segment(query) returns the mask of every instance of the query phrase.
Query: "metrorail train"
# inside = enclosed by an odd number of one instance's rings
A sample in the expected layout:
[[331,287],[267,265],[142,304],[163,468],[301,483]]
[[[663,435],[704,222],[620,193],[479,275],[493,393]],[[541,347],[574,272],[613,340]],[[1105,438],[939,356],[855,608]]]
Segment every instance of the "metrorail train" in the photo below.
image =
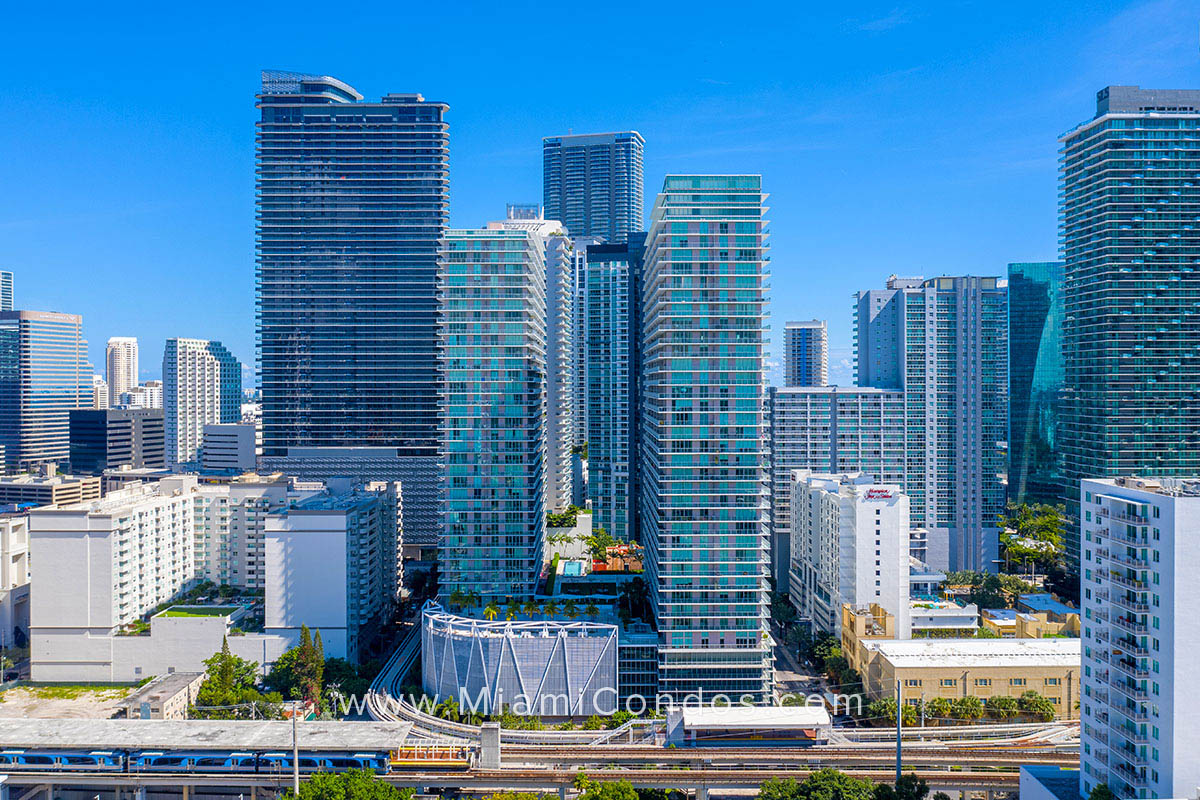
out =
[[[0,771],[100,771],[129,773],[164,772],[287,774],[293,771],[292,752],[197,750],[85,750],[32,749],[0,749]],[[468,769],[472,763],[472,750],[469,746],[451,745],[412,745],[381,752],[326,752],[300,751],[298,758],[299,771],[306,774],[361,769],[369,769],[381,774],[402,770],[439,771]]]

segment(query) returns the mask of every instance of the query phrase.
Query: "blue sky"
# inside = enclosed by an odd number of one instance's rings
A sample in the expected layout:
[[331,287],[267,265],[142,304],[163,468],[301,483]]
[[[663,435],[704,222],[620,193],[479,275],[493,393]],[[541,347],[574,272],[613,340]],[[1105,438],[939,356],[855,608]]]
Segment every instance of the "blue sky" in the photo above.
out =
[[666,172],[761,172],[770,197],[774,351],[787,318],[829,319],[834,381],[850,382],[852,292],[881,285],[889,274],[1001,274],[1007,262],[1056,256],[1056,136],[1094,114],[1094,91],[1110,83],[1174,89],[1199,87],[1196,5],[1185,2],[986,2],[818,4],[814,11],[795,3],[495,3],[77,4],[69,1],[52,7],[22,4],[6,10],[0,49],[0,267],[15,270],[18,307],[81,313],[96,365],[109,335],[136,335],[141,341],[143,379],[159,376],[163,339],[173,335],[220,339],[248,364],[253,364],[253,102],[261,67],[323,73],[342,78],[372,99],[390,91],[415,91],[450,104],[452,225],[474,226],[501,215],[506,201],[541,201],[540,138],[547,135],[633,128],[645,135],[648,205]]

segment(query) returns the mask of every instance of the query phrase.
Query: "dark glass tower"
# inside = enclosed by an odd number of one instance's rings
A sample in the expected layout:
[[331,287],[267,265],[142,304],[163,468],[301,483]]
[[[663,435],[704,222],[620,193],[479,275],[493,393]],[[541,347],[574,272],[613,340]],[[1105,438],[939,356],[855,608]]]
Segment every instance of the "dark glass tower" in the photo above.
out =
[[636,130],[625,132],[548,137],[543,140],[544,215],[546,219],[556,219],[563,223],[571,237],[596,236],[613,243],[626,240],[631,233],[641,230],[643,214],[643,162],[644,140]]
[[351,86],[331,77],[269,71],[263,73],[257,141],[257,311],[265,457],[288,457],[290,448],[392,448],[397,456],[437,456],[439,444],[439,352],[437,275],[440,245],[448,220],[448,133],[445,104],[425,101],[419,94],[388,94],[378,102],[366,102]]
[[1063,381],[1062,340],[1063,262],[1033,262],[1008,264],[1009,296],[1008,336],[1009,340],[1009,438],[1008,498],[1019,503],[1059,503],[1061,476],[1057,456],[1058,410]]
[[[1080,479],[1124,476],[1193,477],[1200,473],[1200,178],[1200,90],[1147,90],[1126,86],[1110,86],[1098,92],[1096,116],[1060,137],[1060,234],[1065,266],[1063,343],[1065,386],[1061,432],[1065,498],[1072,513],[1078,509]],[[1078,526],[1068,542],[1069,554],[1079,560]]]

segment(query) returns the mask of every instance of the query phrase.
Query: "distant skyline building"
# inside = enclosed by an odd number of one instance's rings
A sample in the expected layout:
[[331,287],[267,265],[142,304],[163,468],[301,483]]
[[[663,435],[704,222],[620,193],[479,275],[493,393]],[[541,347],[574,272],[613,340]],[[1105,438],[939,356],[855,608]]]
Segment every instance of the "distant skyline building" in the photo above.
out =
[[16,310],[0,312],[0,444],[3,448],[4,465],[7,470],[28,469],[48,463],[66,463],[69,452],[69,414],[71,409],[91,407],[92,403],[92,368],[87,359],[87,343],[82,336],[82,319],[78,315],[50,312]]
[[110,405],[110,397],[108,385],[100,375],[93,375],[91,381],[91,408],[96,409],[107,409]]
[[164,422],[162,409],[122,409],[100,408],[71,410],[69,419],[70,471],[76,475],[100,475],[107,469],[126,467],[138,469],[166,469]]
[[220,342],[196,339],[171,338],[166,341],[163,358],[164,434],[167,463],[169,467],[198,464],[205,425],[211,423],[239,423],[242,388],[241,364]]
[[1008,317],[1009,361],[1009,437],[1008,498],[1016,502],[1058,504],[1061,493],[1061,474],[1058,450],[1058,421],[1064,375],[1062,349],[1063,303],[1063,262],[1014,262],[1008,265],[1009,313]]
[[598,236],[611,243],[623,242],[631,232],[641,230],[644,211],[643,182],[644,139],[636,130],[610,133],[581,134],[543,138],[543,207],[546,218],[562,220],[571,237]]
[[828,350],[828,336],[826,320],[788,321],[785,326],[785,387],[825,386],[829,384]]
[[646,568],[659,635],[659,690],[678,698],[696,691],[748,694],[764,703],[772,691],[773,665],[767,622],[769,547],[764,405],[766,293],[765,198],[758,175],[667,175],[655,204],[648,236],[642,289],[642,392],[640,539],[646,549]]
[[[1138,475],[1189,477],[1200,475],[1200,280],[1200,230],[1195,223],[1200,186],[1195,177],[1200,123],[1200,90],[1145,90],[1135,86],[1109,86],[1096,93],[1096,115],[1060,137],[1060,244],[1065,264],[1063,342],[1065,377],[1059,441],[1063,462],[1063,498],[1076,518],[1080,479]],[[1081,547],[1073,524],[1067,542],[1068,555],[1078,561]]]
[[388,94],[379,102],[365,102],[362,95],[337,78],[266,70],[256,104],[261,113],[257,137],[258,283],[257,305],[262,381],[264,456],[285,457],[290,447],[395,447],[400,455],[437,456],[439,371],[437,273],[440,241],[448,220],[448,127],[443,119],[447,106],[412,93]]
[[910,500],[912,527],[928,529],[930,538],[947,542],[948,564],[937,567],[996,571],[999,545],[996,518],[1004,510],[1008,427],[1008,320],[1006,280],[995,277],[892,278],[883,290],[859,291],[855,301],[857,385],[904,391],[906,403],[909,473],[905,490]]
[[13,272],[9,271],[0,270],[0,312],[9,311],[14,310],[14,276]]
[[486,229],[448,230],[443,268],[444,306],[443,325],[446,353],[444,422],[447,481],[446,515],[439,547],[439,594],[446,596],[457,591],[477,593],[486,600],[533,597],[540,572],[547,507],[547,391],[546,242],[535,226],[495,223]]
[[[771,485],[773,530],[773,568],[777,587],[787,587],[789,579],[792,533],[792,478],[797,469],[806,469],[822,474],[864,473],[879,483],[906,486],[908,477],[906,441],[907,434],[904,396],[903,392],[865,387],[826,387],[773,388],[771,392]],[[946,560],[945,545],[934,545],[932,554],[918,543],[913,552],[923,560],[931,559],[935,564]]]
[[587,252],[587,286],[586,369],[587,383],[589,496],[595,527],[603,527],[616,538],[627,541],[635,538],[638,497],[639,348],[641,339],[640,298],[645,233],[633,233],[626,243],[592,245]]
[[1081,482],[1082,667],[1079,792],[1087,798],[1098,784],[1106,784],[1117,799],[1189,797],[1200,783],[1200,736],[1195,721],[1200,705],[1192,692],[1200,679],[1200,665],[1194,655],[1197,644],[1193,582],[1200,564],[1200,479],[1121,477]]
[[117,398],[117,405],[134,408],[163,408],[163,383],[159,380],[150,380],[141,385],[132,387]]
[[106,379],[112,404],[118,404],[122,395],[139,385],[139,351],[137,337],[110,337],[106,347]]
[[575,399],[576,421],[575,445],[580,448],[587,440],[589,419],[588,400],[588,339],[587,254],[590,248],[605,241],[600,237],[574,237],[573,241],[575,246],[574,253],[575,260],[574,273],[576,288],[574,309],[575,313],[575,348],[576,352],[575,371],[576,395]]

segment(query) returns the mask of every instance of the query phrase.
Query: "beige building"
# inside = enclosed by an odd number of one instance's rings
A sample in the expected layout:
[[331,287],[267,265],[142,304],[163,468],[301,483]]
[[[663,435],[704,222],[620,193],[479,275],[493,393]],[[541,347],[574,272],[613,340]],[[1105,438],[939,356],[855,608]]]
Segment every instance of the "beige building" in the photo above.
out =
[[174,672],[154,679],[122,701],[120,708],[126,719],[137,719],[183,720],[188,718],[188,708],[195,703],[205,676],[205,672]]
[[53,465],[48,465],[45,470],[46,474],[24,474],[4,477],[0,477],[0,504],[29,503],[41,506],[57,506],[99,499],[102,495],[101,478],[97,476],[66,476],[52,475]]

